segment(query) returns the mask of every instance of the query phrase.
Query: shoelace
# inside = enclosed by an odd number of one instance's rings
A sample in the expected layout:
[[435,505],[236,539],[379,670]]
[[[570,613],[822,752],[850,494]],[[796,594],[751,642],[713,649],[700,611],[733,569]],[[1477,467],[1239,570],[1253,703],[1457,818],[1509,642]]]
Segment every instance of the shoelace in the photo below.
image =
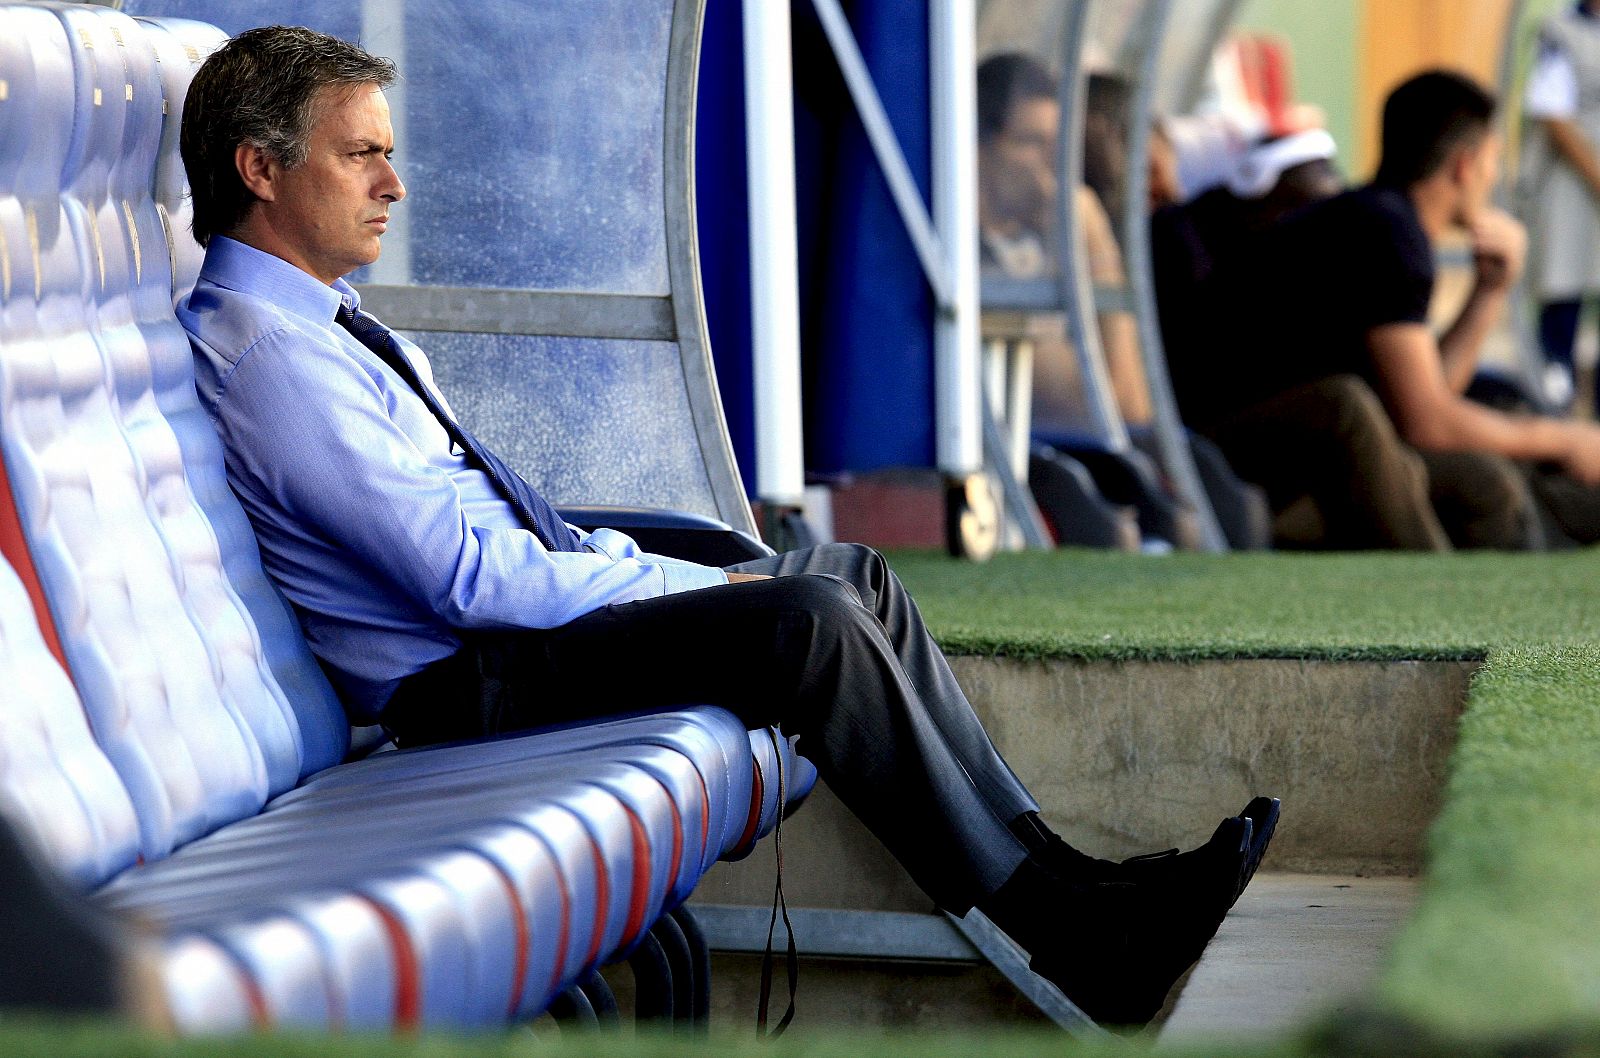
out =
[[1120,861],[1125,865],[1145,862],[1174,857],[1180,854],[1178,847],[1166,850],[1132,856]]
[[[798,956],[793,927],[788,914],[783,887],[782,821],[787,804],[787,785],[782,748],[776,730],[768,727],[768,734],[773,744],[778,775],[778,802],[774,833],[776,860],[776,874],[773,907],[762,963],[757,1024],[758,1037],[771,1039],[781,1035],[795,1017],[798,969]],[[771,1032],[767,1030],[774,963],[773,940],[780,911],[785,926],[787,937],[786,969],[789,997],[787,1009]]]

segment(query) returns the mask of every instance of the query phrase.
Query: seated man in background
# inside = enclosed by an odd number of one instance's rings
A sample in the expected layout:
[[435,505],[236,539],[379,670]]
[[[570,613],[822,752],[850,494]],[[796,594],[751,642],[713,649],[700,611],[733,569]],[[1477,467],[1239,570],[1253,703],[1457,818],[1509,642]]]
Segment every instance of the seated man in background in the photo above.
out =
[[579,532],[459,424],[434,384],[425,353],[366,314],[344,276],[378,258],[387,220],[406,192],[389,160],[395,145],[384,91],[396,68],[350,44],[305,29],[273,27],[245,32],[212,55],[194,77],[184,109],[181,146],[194,197],[194,237],[208,249],[197,287],[178,313],[192,340],[200,397],[223,439],[229,481],[254,524],[266,569],[294,607],[313,649],[353,715],[378,718],[406,746],[485,736],[630,710],[708,703],[731,709],[753,727],[782,723],[828,784],[939,906],[960,915],[977,906],[1032,955],[1031,965],[1099,1021],[1144,1023],[1204,947],[1259,861],[1277,815],[1276,802],[1261,798],[1222,823],[1210,844],[1188,854],[1110,864],[1072,849],[1041,822],[1037,804],[991,744],[907,593],[878,553],[852,544],[798,551],[720,570],[647,553],[617,531]]
[[[1152,270],[1163,345],[1176,399],[1187,424],[1206,424],[1216,408],[1226,405],[1239,381],[1227,367],[1237,322],[1215,320],[1218,276],[1227,276],[1260,251],[1259,243],[1287,216],[1345,189],[1334,163],[1335,144],[1326,131],[1316,127],[1292,133],[1239,152],[1226,179],[1190,200],[1160,208],[1151,219]],[[1450,541],[1433,509],[1426,482],[1369,385],[1356,376],[1333,376],[1300,388],[1283,402],[1287,422],[1298,426],[1294,473],[1276,473],[1269,446],[1235,445],[1235,459],[1266,487],[1275,518],[1274,539],[1280,548],[1447,550]],[[1347,502],[1352,493],[1368,499],[1361,507]]]
[[[1371,445],[1371,459],[1390,463],[1383,480],[1412,480],[1429,495],[1440,523],[1456,547],[1526,547],[1541,537],[1529,483],[1563,532],[1584,544],[1600,537],[1600,429],[1590,424],[1500,413],[1465,399],[1485,337],[1503,308],[1523,262],[1526,243],[1520,224],[1488,203],[1500,162],[1492,97],[1464,76],[1442,71],[1421,74],[1395,89],[1384,106],[1381,165],[1373,183],[1310,206],[1279,224],[1251,255],[1235,255],[1218,281],[1207,331],[1222,384],[1185,404],[1193,425],[1212,435],[1245,476],[1277,489],[1312,491],[1329,521],[1368,527],[1370,539],[1427,540],[1428,525],[1395,523],[1409,512],[1389,491],[1350,475],[1314,480],[1327,466],[1302,459],[1302,451],[1340,435],[1341,443]],[[1426,323],[1434,282],[1434,246],[1447,229],[1465,227],[1473,241],[1476,283],[1458,318],[1437,338]],[[1384,438],[1353,431],[1348,420],[1330,416],[1319,388],[1349,386],[1358,380],[1377,394],[1403,448],[1396,452]]]
[[[1057,274],[1057,148],[1061,113],[1056,79],[1037,61],[1022,53],[1002,53],[983,60],[977,72],[980,248],[983,266],[1015,279],[1054,278]],[[1027,323],[1027,338],[1034,342],[1033,421],[1045,432],[1067,433],[1084,419],[1086,406],[1078,364],[1060,313],[1036,314]],[[1096,318],[1115,401],[1123,420],[1132,426],[1149,423],[1152,411],[1132,315],[1126,311],[1100,312]],[[1073,207],[1082,229],[1090,278],[1098,287],[1125,285],[1123,262],[1105,207],[1092,189],[1080,185],[1074,192]]]

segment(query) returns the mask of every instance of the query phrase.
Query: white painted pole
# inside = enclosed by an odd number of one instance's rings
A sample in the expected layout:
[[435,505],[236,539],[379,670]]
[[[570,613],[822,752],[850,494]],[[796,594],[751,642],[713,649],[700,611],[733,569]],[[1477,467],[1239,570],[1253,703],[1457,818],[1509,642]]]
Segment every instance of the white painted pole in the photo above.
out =
[[[404,183],[407,153],[410,148],[407,125],[407,106],[405,82],[406,62],[406,22],[403,5],[389,0],[361,0],[361,44],[370,53],[392,59],[399,67],[401,76],[384,93],[389,104],[396,145],[396,167]],[[383,237],[380,258],[369,269],[367,281],[376,284],[410,285],[411,279],[410,207],[403,203],[391,211],[388,229]]]
[[795,183],[790,15],[788,2],[743,0],[743,23],[749,220],[756,475],[757,497],[769,505],[796,507],[802,504],[804,488]]
[[979,472],[983,464],[979,322],[979,282],[976,158],[975,11],[973,0],[930,0],[930,70],[933,218],[945,259],[950,300],[935,320],[935,390],[937,458],[941,470],[952,476]]

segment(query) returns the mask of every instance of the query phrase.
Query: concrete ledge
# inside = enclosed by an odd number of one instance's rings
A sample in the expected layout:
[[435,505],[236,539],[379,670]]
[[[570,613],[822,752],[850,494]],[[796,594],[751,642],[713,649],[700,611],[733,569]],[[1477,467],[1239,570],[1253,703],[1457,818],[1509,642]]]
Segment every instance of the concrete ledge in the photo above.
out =
[[1358,874],[1411,874],[1420,870],[1424,835],[1441,805],[1441,790],[1475,662],[1246,660],[1179,662],[1073,662],[960,657],[952,660],[954,670],[1002,752],[1040,800],[1046,817],[1068,840],[1094,853],[1115,857],[1204,840],[1223,814],[1235,811],[1254,793],[1282,797],[1286,809],[1269,861],[1275,869]]
[[[1425,831],[1438,811],[1447,762],[1475,664],[1459,662],[1346,662],[1279,660],[1171,662],[1079,662],[957,657],[952,666],[1001,751],[1041,801],[1045,817],[1067,840],[1092,853],[1113,858],[1205,841],[1222,815],[1236,811],[1256,792],[1280,796],[1286,809],[1267,864],[1272,870],[1365,875],[1418,873]],[[810,803],[783,827],[790,906],[925,912],[931,905],[886,852],[825,788],[819,786]],[[714,867],[696,894],[707,903],[771,905],[772,852],[762,849],[748,861]]]

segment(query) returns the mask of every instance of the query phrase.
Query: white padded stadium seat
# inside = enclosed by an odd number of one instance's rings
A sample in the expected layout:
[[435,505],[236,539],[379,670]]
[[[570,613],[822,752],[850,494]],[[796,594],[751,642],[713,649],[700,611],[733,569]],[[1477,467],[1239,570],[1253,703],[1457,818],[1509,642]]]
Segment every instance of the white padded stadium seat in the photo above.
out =
[[194,396],[188,344],[170,309],[198,263],[189,237],[176,130],[188,77],[221,34],[198,23],[139,22],[103,8],[69,4],[0,4],[0,554],[0,811],[34,836],[56,864],[112,907],[137,913],[165,930],[166,978],[175,1015],[186,1032],[280,1024],[328,1027],[484,1026],[533,1015],[599,963],[626,953],[663,913],[678,906],[717,857],[742,854],[779,819],[777,768],[799,771],[797,791],[811,782],[789,747],[713,708],[637,717],[484,743],[389,754],[342,766],[348,723],[281,599],[263,573],[250,527],[225,483],[220,447]]

